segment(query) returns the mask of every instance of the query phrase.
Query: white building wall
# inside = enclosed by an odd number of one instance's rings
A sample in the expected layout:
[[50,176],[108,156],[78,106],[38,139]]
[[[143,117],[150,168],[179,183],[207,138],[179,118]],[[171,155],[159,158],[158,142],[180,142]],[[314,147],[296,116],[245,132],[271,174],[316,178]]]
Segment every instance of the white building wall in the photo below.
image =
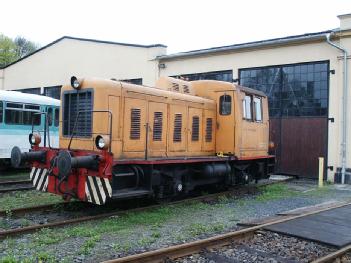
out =
[[3,84],[4,80],[4,70],[2,69],[0,69],[0,90],[4,88],[3,87],[4,83]]
[[[335,69],[336,73],[335,75],[330,74],[329,93],[329,116],[335,119],[334,123],[329,122],[328,133],[328,166],[334,166],[334,171],[328,171],[328,179],[332,181],[337,167],[340,167],[341,147],[340,149],[342,126],[342,67],[342,63],[338,57],[341,54],[335,49],[323,41],[324,42],[304,43],[296,45],[274,47],[262,49],[254,49],[214,55],[210,55],[198,57],[189,57],[181,59],[161,60],[161,63],[165,63],[166,68],[160,70],[160,76],[166,76],[187,74],[225,70],[233,70],[233,79],[238,78],[239,69],[244,68],[258,67],[318,61],[322,61],[326,60],[330,62],[330,69]],[[348,158],[347,167],[351,167],[351,157],[349,154]],[[351,138],[348,147],[348,151],[351,152]],[[351,127],[351,113],[349,116],[349,124]],[[351,101],[351,91],[349,94],[349,101]]]
[[142,78],[145,85],[150,85],[154,84],[156,75],[156,62],[152,59],[157,55],[165,54],[166,49],[162,47],[157,47],[149,48],[100,43],[70,39],[64,39],[40,51],[4,69],[5,79],[3,89],[13,90],[18,89],[60,85],[67,83],[72,75],[83,77],[87,76],[92,77],[124,79]]

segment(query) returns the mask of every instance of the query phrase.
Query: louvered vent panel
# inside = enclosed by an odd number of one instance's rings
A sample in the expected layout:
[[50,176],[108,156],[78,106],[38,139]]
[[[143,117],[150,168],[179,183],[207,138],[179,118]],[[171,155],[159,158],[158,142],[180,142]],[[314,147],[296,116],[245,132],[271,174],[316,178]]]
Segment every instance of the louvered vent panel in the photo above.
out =
[[207,118],[206,121],[206,132],[205,141],[207,142],[211,142],[212,140],[212,118]]
[[132,108],[131,111],[131,122],[130,135],[130,139],[134,140],[138,140],[140,139],[140,135],[141,117],[141,110],[137,108]]
[[172,90],[177,92],[181,91],[179,89],[179,84],[175,83],[172,83]]
[[182,114],[175,114],[174,124],[174,128],[173,141],[176,142],[181,142],[182,138],[182,133],[181,135],[182,129]]
[[189,94],[190,93],[189,86],[187,85],[183,85],[183,92]]
[[154,112],[154,116],[153,133],[153,140],[156,141],[162,141],[162,128],[163,112]]
[[197,116],[193,116],[192,123],[192,141],[198,141],[199,139],[199,117]]
[[78,92],[64,94],[63,99],[64,114],[63,125],[63,134],[68,136],[72,135],[76,120],[78,112],[80,112],[76,125],[74,132],[74,135],[78,137],[92,137],[92,92],[83,90]]

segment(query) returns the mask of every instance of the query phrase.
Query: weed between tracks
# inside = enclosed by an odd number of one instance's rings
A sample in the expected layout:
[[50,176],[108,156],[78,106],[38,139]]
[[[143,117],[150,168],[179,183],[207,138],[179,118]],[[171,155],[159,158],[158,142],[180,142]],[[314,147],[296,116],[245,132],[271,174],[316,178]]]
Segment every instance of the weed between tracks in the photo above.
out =
[[61,203],[62,202],[62,198],[56,195],[55,195],[48,193],[36,191],[20,191],[16,192],[12,192],[1,195],[0,200],[0,210],[8,210],[16,208],[28,207],[33,206],[40,205],[57,203]]
[[[259,193],[254,196],[250,195],[243,197],[222,196],[215,202],[210,203],[196,202],[189,202],[140,212],[131,212],[121,216],[115,216],[103,220],[83,223],[78,225],[55,229],[43,229],[39,232],[16,239],[8,239],[0,243],[0,256],[6,256],[0,262],[9,262],[6,257],[16,256],[17,259],[29,258],[36,259],[40,257],[47,258],[42,262],[50,262],[54,259],[61,259],[65,258],[67,262],[71,262],[78,258],[84,261],[88,258],[92,261],[99,261],[108,258],[109,255],[114,257],[137,251],[193,240],[200,237],[205,237],[212,234],[235,229],[237,222],[249,216],[251,212],[255,217],[256,209],[262,209],[263,204],[267,206],[272,202],[296,197],[309,199],[309,196],[316,196],[325,195],[330,190],[315,190],[303,193],[290,188],[284,184],[277,184],[259,187]],[[1,251],[7,252],[1,255]]]

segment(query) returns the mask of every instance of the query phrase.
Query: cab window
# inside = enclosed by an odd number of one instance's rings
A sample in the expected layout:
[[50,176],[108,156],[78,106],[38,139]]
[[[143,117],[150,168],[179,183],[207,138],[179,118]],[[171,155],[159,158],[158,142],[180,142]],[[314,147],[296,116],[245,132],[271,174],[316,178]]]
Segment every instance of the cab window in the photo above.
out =
[[251,104],[251,100],[252,100],[251,96],[247,95],[244,97],[243,104],[243,118],[247,120],[252,120],[252,115]]
[[262,120],[262,98],[256,97],[255,96],[254,101],[255,118],[255,119],[257,122],[261,122]]
[[232,99],[230,95],[222,95],[221,97],[220,95],[219,111],[220,115],[230,115],[231,113],[231,109]]

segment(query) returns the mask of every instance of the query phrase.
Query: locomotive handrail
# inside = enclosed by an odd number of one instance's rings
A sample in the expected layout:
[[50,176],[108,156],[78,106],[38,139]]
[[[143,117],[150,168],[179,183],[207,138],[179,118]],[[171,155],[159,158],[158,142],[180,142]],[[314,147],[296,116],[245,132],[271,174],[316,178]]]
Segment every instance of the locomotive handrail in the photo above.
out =
[[[50,129],[47,116],[49,114],[46,112],[35,112],[37,113],[33,113],[33,115],[45,115],[45,119],[44,130],[38,130],[38,132],[44,132],[44,147],[46,147],[46,131],[48,135],[48,145],[51,150],[50,139]],[[34,118],[32,118],[32,135],[34,131]]]
[[[87,110],[85,111],[78,111],[72,132],[69,143],[68,148],[69,151],[73,138],[75,134],[76,128],[80,114],[83,113],[89,112],[92,113],[101,113],[105,112],[109,114],[109,121],[110,119],[109,126],[109,130],[110,132],[106,134],[98,133],[91,132],[92,135],[97,134],[108,135],[110,140],[109,151],[111,154],[112,150],[112,112],[109,110]],[[93,131],[93,128],[92,129]]]

